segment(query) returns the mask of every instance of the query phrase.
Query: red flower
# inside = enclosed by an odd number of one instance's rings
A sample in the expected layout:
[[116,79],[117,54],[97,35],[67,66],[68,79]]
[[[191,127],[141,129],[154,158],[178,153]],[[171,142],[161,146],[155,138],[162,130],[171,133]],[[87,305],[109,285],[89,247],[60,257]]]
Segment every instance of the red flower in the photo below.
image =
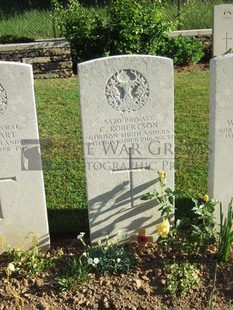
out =
[[138,236],[137,241],[140,247],[141,246],[145,246],[148,240],[146,236]]

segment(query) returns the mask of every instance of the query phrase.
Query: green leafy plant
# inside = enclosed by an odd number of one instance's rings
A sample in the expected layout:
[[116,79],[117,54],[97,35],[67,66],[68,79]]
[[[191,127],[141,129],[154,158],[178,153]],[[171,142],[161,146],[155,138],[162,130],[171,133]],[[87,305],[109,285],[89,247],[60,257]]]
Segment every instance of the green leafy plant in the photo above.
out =
[[36,40],[34,39],[29,37],[21,36],[12,35],[8,34],[10,35],[4,35],[0,36],[0,42],[1,44],[18,43],[24,43],[33,42]]
[[176,24],[175,22],[165,21],[165,11],[160,1],[136,0],[115,0],[109,7],[107,12],[108,16],[109,36],[111,40],[111,45],[109,45],[109,50],[110,54],[130,54],[134,53],[138,54],[156,54],[161,43],[167,36],[166,32],[168,32],[175,28]]
[[57,281],[61,290],[65,291],[66,290],[70,289],[72,290],[85,283],[88,282],[89,276],[90,267],[85,257],[81,255],[79,258],[70,258],[68,262],[64,272],[63,272],[57,277]]
[[172,298],[175,298],[188,292],[189,289],[200,286],[201,282],[199,275],[199,270],[196,264],[191,264],[191,263],[187,261],[188,262],[183,262],[179,264],[177,263],[166,265],[164,270],[166,279],[165,290],[169,292],[171,294]]
[[159,236],[158,241],[161,245],[165,245],[165,247],[169,246],[172,241],[173,228],[170,227],[170,221],[174,211],[175,210],[174,206],[174,202],[175,192],[173,191],[169,188],[165,188],[166,185],[167,175],[164,171],[158,171],[159,178],[158,179],[159,184],[160,188],[160,192],[157,191],[156,188],[152,191],[143,195],[140,200],[150,200],[154,199],[156,204],[158,204],[159,208],[158,210],[161,212],[161,218],[162,216],[163,220],[161,223],[157,225],[156,229]]
[[98,258],[98,263],[96,266],[96,271],[100,274],[105,275],[125,273],[132,269],[134,265],[134,258],[133,256],[128,249],[122,246],[112,243],[107,240],[105,240],[100,244],[96,247],[93,247],[90,251],[90,258]]
[[218,259],[223,262],[226,262],[228,259],[230,250],[233,240],[233,209],[232,205],[233,203],[233,197],[232,199],[228,206],[228,211],[226,216],[224,220],[223,217],[222,204],[220,204],[220,227],[219,236],[218,255]]
[[158,53],[162,55],[162,56],[166,56],[172,58],[174,62],[175,65],[187,65],[196,63],[200,61],[204,55],[204,47],[202,43],[199,39],[194,38],[184,37],[180,35],[181,36],[179,36],[175,38],[167,37],[165,41],[160,46]]
[[215,206],[219,202],[213,199],[211,201],[206,194],[203,199],[197,199],[191,198],[195,206],[191,209],[192,213],[190,218],[185,217],[185,216],[178,220],[177,220],[175,232],[178,240],[180,240],[181,244],[181,252],[195,253],[204,252],[209,246],[213,245],[216,241],[217,233],[215,227],[216,224],[214,214]]
[[145,0],[116,0],[111,2],[104,10],[88,9],[83,6],[76,0],[69,0],[68,4],[64,9],[58,0],[53,0],[55,7],[55,20],[61,32],[71,43],[75,62],[78,62],[102,56],[116,55],[121,54],[146,54],[164,56],[173,58],[175,64],[180,65],[198,62],[203,55],[203,47],[200,41],[193,39],[179,37],[174,39],[169,37],[168,34],[171,30],[175,29],[177,25],[176,21],[170,21],[166,18],[164,5],[158,0],[151,1]]
[[45,253],[39,252],[38,247],[38,242],[36,237],[34,237],[32,245],[32,251],[27,251],[20,249],[14,249],[10,250],[4,254],[9,262],[10,262],[8,266],[12,267],[7,269],[10,269],[11,273],[18,274],[25,276],[35,277],[36,275],[49,269],[55,267],[55,264],[58,259],[60,254],[54,251],[50,253],[50,252]]
[[134,258],[132,254],[125,248],[117,244],[117,238],[110,242],[107,236],[101,241],[99,242],[97,246],[92,247],[86,244],[84,237],[85,233],[81,232],[77,237],[85,248],[84,252],[78,257],[73,257],[69,259],[66,265],[66,269],[63,268],[57,277],[57,282],[61,290],[72,290],[85,283],[88,282],[90,272],[91,273],[96,273],[102,275],[106,275],[124,273],[129,271],[134,265]]
[[174,197],[175,193],[169,188],[165,188],[166,184],[167,174],[163,171],[158,171],[159,178],[158,179],[160,189],[159,193],[156,189],[156,188],[152,191],[143,195],[140,200],[150,200],[154,199],[159,205],[159,209],[157,210],[161,211],[161,217],[165,218],[170,219],[170,214],[174,212]]
[[106,29],[104,25],[104,21],[98,10],[96,10],[93,8],[86,8],[77,1],[75,0],[70,0],[65,8],[61,5],[59,1],[53,0],[55,8],[55,22],[57,23],[59,31],[63,35],[70,41],[73,57],[73,62],[82,61],[93,58],[100,57],[104,53],[105,47],[108,41],[108,37],[106,35]]
[[85,233],[79,233],[78,238],[83,244],[83,245],[87,247],[86,251],[81,255],[86,258],[87,263],[89,264],[92,271],[101,274],[105,275],[116,274],[127,272],[134,266],[134,258],[130,251],[126,248],[118,244],[120,240],[119,236],[115,238],[110,242],[107,235],[101,240],[99,242],[97,246],[91,247],[87,246],[83,238]]
[[215,207],[218,202],[213,199],[210,201],[208,195],[205,195],[203,199],[197,199],[191,198],[194,205],[191,211],[192,213],[192,217],[183,216],[176,221],[176,225],[174,227],[170,227],[169,219],[171,214],[174,210],[175,195],[180,195],[181,191],[173,191],[169,188],[165,188],[166,184],[166,173],[162,171],[158,171],[160,188],[160,194],[156,189],[142,196],[141,200],[149,200],[154,199],[159,205],[159,211],[161,211],[161,217],[163,218],[163,222],[159,225],[157,225],[157,233],[163,238],[159,238],[158,241],[168,247],[178,248],[181,252],[194,253],[204,252],[208,247],[216,242],[217,233],[215,227],[215,220],[214,213]]

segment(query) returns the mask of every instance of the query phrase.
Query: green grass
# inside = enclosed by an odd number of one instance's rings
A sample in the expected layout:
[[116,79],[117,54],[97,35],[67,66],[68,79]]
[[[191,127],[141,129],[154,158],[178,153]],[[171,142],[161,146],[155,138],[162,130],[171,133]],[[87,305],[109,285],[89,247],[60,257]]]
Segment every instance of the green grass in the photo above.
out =
[[[166,5],[166,14],[169,20],[173,20],[180,16],[180,29],[188,30],[189,29],[197,29],[212,28],[213,13],[213,9],[215,5],[223,4],[227,2],[223,0],[211,0],[205,1],[197,0],[181,1],[180,12],[178,13],[177,1],[175,1]],[[230,0],[226,3],[233,3],[233,0]]]
[[[76,77],[68,79],[44,80],[35,80],[37,108],[44,163],[48,162],[50,167],[44,169],[44,173],[47,204],[49,210],[56,210],[63,211],[83,209],[87,208],[86,187],[82,148],[82,137],[80,115],[78,86]],[[175,78],[175,120],[176,166],[176,188],[186,191],[197,197],[207,192],[207,167],[208,143],[208,72],[196,72],[192,73],[176,73]],[[43,139],[52,141],[50,147],[46,151],[46,143],[43,143]],[[63,217],[65,213],[61,213]]]
[[43,11],[33,10],[23,13],[19,13],[13,16],[9,17],[1,16],[0,21],[0,36],[9,35],[14,35],[22,37],[29,37],[35,39],[49,38],[54,37],[53,30],[53,24],[52,13],[49,11]]
[[76,79],[58,79],[54,80],[37,80],[35,84],[36,88],[37,108],[40,132],[40,137],[42,141],[43,158],[45,166],[44,176],[46,185],[47,203],[49,209],[73,209],[86,207],[85,181],[84,172],[84,167],[82,157],[81,129],[80,116],[80,111],[78,105],[78,85]]
[[191,195],[198,196],[207,193],[207,180],[208,158],[208,121],[209,101],[208,97],[209,87],[209,77],[207,72],[194,72],[192,73],[178,73],[175,77],[175,136],[176,158],[176,188],[191,192]]

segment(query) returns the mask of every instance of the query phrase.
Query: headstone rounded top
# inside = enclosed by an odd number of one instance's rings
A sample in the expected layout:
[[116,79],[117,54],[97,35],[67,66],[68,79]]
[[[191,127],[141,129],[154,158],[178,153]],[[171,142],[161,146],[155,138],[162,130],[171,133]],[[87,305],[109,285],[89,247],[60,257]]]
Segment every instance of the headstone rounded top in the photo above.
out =
[[173,67],[173,59],[166,57],[154,55],[135,54],[129,54],[131,55],[125,54],[127,55],[118,55],[103,57],[95,59],[88,60],[80,63],[78,64],[78,68],[82,67],[88,64],[101,62],[110,61],[115,61],[119,60],[121,62],[124,60],[128,61],[126,62],[133,60],[138,60],[142,59],[143,62],[146,59],[158,59],[156,60],[160,63],[166,62],[164,63],[171,64]]

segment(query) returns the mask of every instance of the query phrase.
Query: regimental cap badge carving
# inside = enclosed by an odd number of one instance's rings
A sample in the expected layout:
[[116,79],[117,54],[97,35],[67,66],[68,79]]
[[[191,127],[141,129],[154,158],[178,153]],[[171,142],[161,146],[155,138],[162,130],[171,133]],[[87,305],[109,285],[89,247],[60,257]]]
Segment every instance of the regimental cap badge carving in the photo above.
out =
[[149,95],[149,86],[145,78],[142,74],[135,70],[129,69],[121,70],[112,75],[108,81],[106,85],[105,92],[108,103],[116,110],[120,112],[131,112],[136,111],[142,108],[146,103],[148,99]]
[[1,84],[0,85],[0,115],[2,115],[7,106],[7,96],[5,90]]
[[233,16],[233,11],[230,9],[226,9],[228,10],[224,10],[222,14],[223,18],[223,19],[227,21],[232,20]]

